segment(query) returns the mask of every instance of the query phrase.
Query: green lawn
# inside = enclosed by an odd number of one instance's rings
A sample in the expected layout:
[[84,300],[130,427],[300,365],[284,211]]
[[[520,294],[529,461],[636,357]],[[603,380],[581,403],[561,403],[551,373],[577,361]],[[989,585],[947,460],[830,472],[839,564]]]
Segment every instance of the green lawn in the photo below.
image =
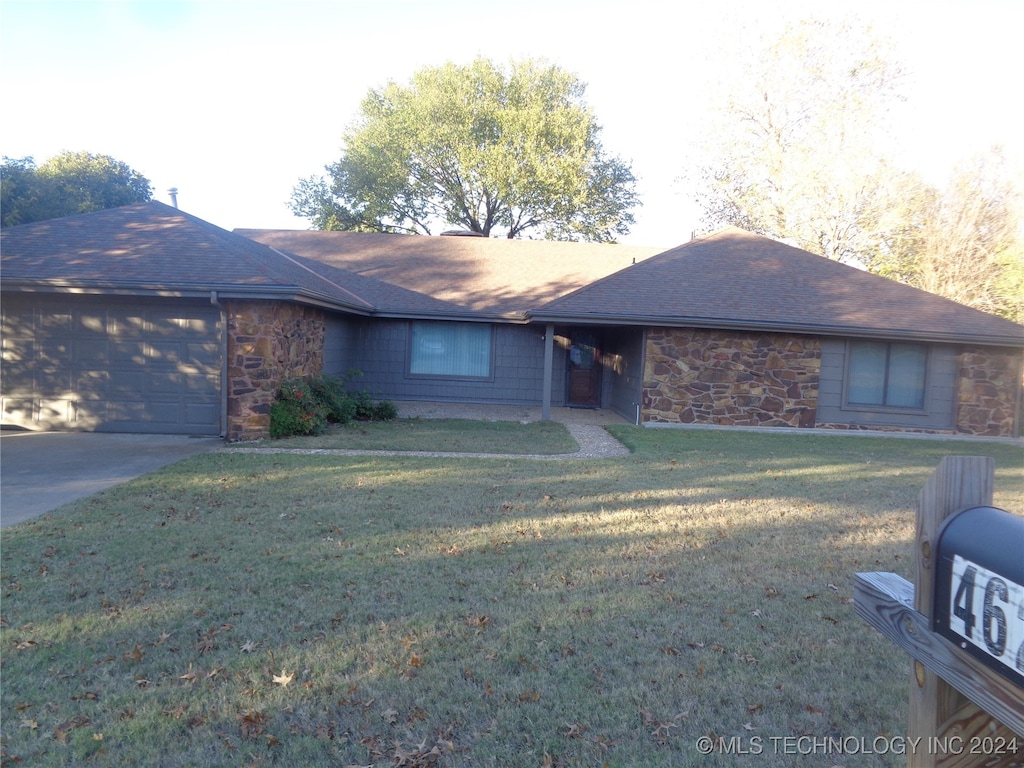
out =
[[550,422],[471,421],[462,419],[402,419],[388,422],[354,421],[344,425],[330,424],[322,434],[259,441],[259,447],[281,449],[342,449],[456,452],[461,453],[550,454],[575,453],[580,448],[561,424]]
[[[610,429],[635,451],[623,459],[584,461],[214,453],[195,457],[2,532],[2,760],[4,765],[558,766],[903,765],[902,756],[796,756],[773,752],[773,737],[872,737],[904,735],[909,660],[854,615],[853,574],[879,569],[909,575],[916,494],[945,454],[991,455],[997,460],[996,505],[1024,510],[1024,462],[1019,448],[999,444],[750,433],[653,430],[620,425]],[[707,735],[763,740],[763,755],[699,755],[695,740]]]

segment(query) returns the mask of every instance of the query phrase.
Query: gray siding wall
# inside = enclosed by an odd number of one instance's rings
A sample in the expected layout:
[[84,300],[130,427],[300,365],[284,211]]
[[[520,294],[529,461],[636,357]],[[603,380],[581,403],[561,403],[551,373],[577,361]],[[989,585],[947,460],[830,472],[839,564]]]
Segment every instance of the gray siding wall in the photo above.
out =
[[844,382],[847,370],[846,356],[847,344],[846,339],[823,339],[817,422],[827,424],[848,424],[866,426],[886,426],[925,429],[952,429],[955,425],[956,399],[956,386],[958,367],[957,349],[948,345],[930,345],[929,352],[924,412],[913,413],[877,409],[873,410],[845,405]]
[[325,322],[323,365],[325,374],[340,378],[344,376],[347,371],[355,367],[352,361],[352,354],[355,348],[355,334],[353,322],[346,316],[338,315],[328,315]]
[[[363,375],[352,380],[352,388],[365,389],[377,397],[395,400],[453,401],[537,405],[541,404],[544,355],[543,327],[492,324],[493,376],[486,381],[436,377],[412,377],[408,373],[409,322],[401,320],[351,318],[328,322],[327,335],[331,353],[325,352],[325,373],[341,377],[350,369],[360,370]],[[556,348],[553,377],[553,405],[564,405],[564,352]]]
[[609,408],[631,421],[637,418],[636,408],[642,397],[643,353],[643,330],[639,328],[617,328],[606,331],[604,337],[605,359],[605,372],[602,407]]

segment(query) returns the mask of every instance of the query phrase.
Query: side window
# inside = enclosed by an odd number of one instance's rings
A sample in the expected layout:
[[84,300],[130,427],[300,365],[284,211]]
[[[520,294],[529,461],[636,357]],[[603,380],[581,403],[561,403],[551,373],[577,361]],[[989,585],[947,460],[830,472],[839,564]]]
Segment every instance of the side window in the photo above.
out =
[[895,343],[864,341],[851,341],[848,346],[848,363],[847,404],[854,405],[910,409],[923,409],[925,402],[925,388],[928,352],[926,344]]

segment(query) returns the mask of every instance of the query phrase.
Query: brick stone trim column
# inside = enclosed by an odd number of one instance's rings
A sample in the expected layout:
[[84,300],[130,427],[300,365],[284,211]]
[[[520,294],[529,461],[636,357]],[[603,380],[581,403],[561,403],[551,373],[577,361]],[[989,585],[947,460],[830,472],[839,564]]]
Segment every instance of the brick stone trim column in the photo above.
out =
[[737,426],[815,427],[820,376],[821,344],[817,338],[802,335],[694,329],[651,328],[647,334],[643,388],[643,422],[707,424]]
[[224,300],[227,317],[227,423],[226,438],[230,441],[261,439],[269,436],[270,410],[280,383],[288,379],[319,375],[323,372],[324,314],[320,309],[283,301]]
[[1008,437],[1016,435],[1020,389],[1022,385],[1022,352],[990,347],[978,347],[964,350],[960,356],[956,432],[978,436],[993,436]]

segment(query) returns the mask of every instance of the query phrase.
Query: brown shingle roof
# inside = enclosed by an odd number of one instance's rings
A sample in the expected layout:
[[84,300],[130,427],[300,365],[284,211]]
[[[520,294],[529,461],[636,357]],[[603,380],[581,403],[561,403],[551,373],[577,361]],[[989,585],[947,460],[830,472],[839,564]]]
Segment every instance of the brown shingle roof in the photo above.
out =
[[310,231],[241,230],[231,233],[161,203],[152,202],[3,229],[0,250],[3,286],[84,287],[94,290],[207,291],[317,301],[339,309],[375,315],[526,319],[545,322],[608,323],[784,330],[820,334],[957,341],[1024,347],[1024,328],[1011,322],[738,229],[728,229],[658,254],[657,249],[577,243]]
[[517,240],[473,237],[401,235],[349,232],[238,229],[235,233],[287,252],[354,272],[461,307],[463,311],[489,316],[523,316],[529,310],[658,253],[662,249],[603,244]]
[[772,329],[825,334],[981,342],[1024,347],[1024,327],[948,300],[736,228],[729,228],[670,250],[553,301],[531,313],[533,319],[554,321],[627,322],[631,324]]
[[0,231],[0,263],[4,282],[114,289],[124,287],[192,291],[235,289],[244,292],[297,293],[326,300],[355,310],[370,311],[373,306],[330,277],[311,270],[307,264],[156,201],[6,228]]

